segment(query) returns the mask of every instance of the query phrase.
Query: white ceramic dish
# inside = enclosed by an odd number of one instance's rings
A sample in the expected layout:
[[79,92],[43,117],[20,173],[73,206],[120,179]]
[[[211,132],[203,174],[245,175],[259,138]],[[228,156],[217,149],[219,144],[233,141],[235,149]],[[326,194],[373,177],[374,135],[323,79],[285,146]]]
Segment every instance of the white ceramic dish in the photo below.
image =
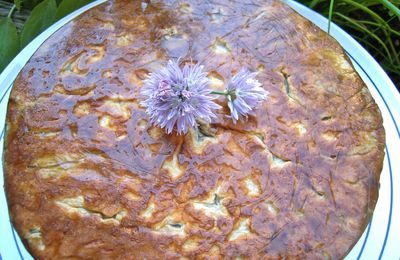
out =
[[[379,199],[371,222],[360,239],[346,259],[400,259],[400,248],[398,244],[400,240],[400,204],[394,202],[400,201],[400,160],[399,156],[400,138],[400,95],[390,79],[379,65],[363,47],[349,35],[337,26],[332,24],[330,33],[343,47],[352,61],[356,69],[369,88],[383,115],[386,134],[386,154],[381,179]],[[29,59],[45,40],[61,27],[80,14],[93,7],[106,1],[98,0],[72,13],[59,21],[42,33],[23,50],[7,67],[0,76],[0,147],[3,147],[4,125],[9,95],[13,82],[20,71]],[[4,189],[0,189],[0,260],[32,259],[31,255],[27,252],[20,239],[10,223]],[[283,0],[305,17],[321,28],[326,31],[328,23],[327,19],[304,6],[292,0]],[[3,168],[1,165],[0,170],[0,185],[4,187]],[[4,149],[0,149],[1,158]]]

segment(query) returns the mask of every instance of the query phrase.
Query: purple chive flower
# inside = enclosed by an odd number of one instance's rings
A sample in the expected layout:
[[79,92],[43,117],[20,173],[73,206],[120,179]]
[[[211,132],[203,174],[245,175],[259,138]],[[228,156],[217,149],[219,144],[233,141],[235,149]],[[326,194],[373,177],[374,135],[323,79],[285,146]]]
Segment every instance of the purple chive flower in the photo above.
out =
[[178,134],[187,132],[189,128],[196,126],[196,119],[201,119],[209,123],[215,116],[213,110],[221,107],[213,102],[214,97],[210,95],[208,75],[203,72],[203,66],[198,64],[194,65],[185,65],[182,70],[179,65],[179,60],[175,61],[170,60],[165,68],[151,73],[149,78],[145,80],[141,93],[145,100],[140,103],[146,108],[146,112],[150,115],[150,121],[154,124],[166,129],[167,134],[171,133],[176,124]]
[[251,72],[247,69],[241,69],[230,81],[227,86],[225,90],[227,96],[228,102],[228,106],[230,110],[232,119],[235,124],[239,119],[244,117],[248,118],[247,117],[258,104],[267,98],[268,92],[261,87],[262,85],[255,77],[257,73],[255,72]]

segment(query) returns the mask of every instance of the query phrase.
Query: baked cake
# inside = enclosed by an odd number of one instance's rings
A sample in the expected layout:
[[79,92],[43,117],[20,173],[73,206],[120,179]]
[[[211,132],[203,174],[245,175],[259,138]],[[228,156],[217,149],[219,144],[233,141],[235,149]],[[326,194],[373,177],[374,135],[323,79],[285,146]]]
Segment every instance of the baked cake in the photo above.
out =
[[[149,1],[112,0],[90,10],[64,26],[42,45],[22,70],[16,81],[9,101],[4,161],[5,185],[12,222],[31,254],[38,259],[195,259],[343,258],[360,237],[370,219],[378,197],[379,179],[384,156],[384,132],[380,112],[367,88],[336,41],[278,0],[214,1]],[[234,125],[227,115],[227,106],[220,98],[217,119],[184,135],[166,134],[164,130],[151,125],[138,97],[148,73],[166,66],[167,60],[179,58],[184,62],[202,63],[207,71],[211,89],[220,90],[240,68],[245,67],[258,72],[257,78],[269,93],[269,98],[255,109],[255,115]]]

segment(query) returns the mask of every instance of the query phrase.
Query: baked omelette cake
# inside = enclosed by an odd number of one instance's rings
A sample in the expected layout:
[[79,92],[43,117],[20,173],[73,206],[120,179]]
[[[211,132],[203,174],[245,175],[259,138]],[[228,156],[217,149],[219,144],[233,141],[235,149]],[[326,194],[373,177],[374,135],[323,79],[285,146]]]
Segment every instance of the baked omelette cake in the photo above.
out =
[[[8,107],[4,162],[5,186],[12,223],[30,253],[37,259],[272,259],[285,258],[336,259],[344,257],[358,240],[371,218],[378,196],[379,180],[383,162],[385,135],[379,108],[342,49],[336,41],[283,3],[276,0],[147,1],[111,0],[86,12],[61,28],[40,47],[23,69],[14,84]],[[164,67],[168,60],[180,58],[182,62],[202,63],[207,71],[211,89],[219,91],[240,68],[245,67],[258,72],[257,78],[269,93],[268,100],[262,103],[247,120],[233,124],[221,99],[217,117],[211,124],[200,123],[200,127],[184,135],[166,134],[164,130],[152,125],[138,98],[143,82],[151,72]]]

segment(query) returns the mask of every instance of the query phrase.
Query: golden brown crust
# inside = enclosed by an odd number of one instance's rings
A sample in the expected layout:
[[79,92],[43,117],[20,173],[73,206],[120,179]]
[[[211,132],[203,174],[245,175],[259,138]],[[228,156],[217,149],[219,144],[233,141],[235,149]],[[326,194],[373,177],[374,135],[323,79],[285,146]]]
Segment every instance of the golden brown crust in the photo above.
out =
[[[330,37],[283,4],[275,0],[259,1],[167,1],[163,3],[115,0],[92,9],[65,26],[46,41],[28,63],[17,78],[10,98],[5,149],[5,184],[12,221],[30,252],[38,259],[126,259],[189,258],[210,259],[242,257],[251,259],[288,257],[297,258],[339,258],[345,255],[362,234],[376,204],[380,174],[384,155],[384,131],[379,110],[367,89],[338,44]],[[167,136],[159,129],[149,125],[144,110],[138,105],[137,96],[143,80],[148,72],[165,64],[168,59],[178,56],[201,63],[208,69],[213,88],[218,88],[243,66],[259,71],[258,78],[270,93],[270,99],[259,107],[248,121],[234,125],[220,112],[217,121],[206,130],[213,138],[194,132],[184,136]]]

